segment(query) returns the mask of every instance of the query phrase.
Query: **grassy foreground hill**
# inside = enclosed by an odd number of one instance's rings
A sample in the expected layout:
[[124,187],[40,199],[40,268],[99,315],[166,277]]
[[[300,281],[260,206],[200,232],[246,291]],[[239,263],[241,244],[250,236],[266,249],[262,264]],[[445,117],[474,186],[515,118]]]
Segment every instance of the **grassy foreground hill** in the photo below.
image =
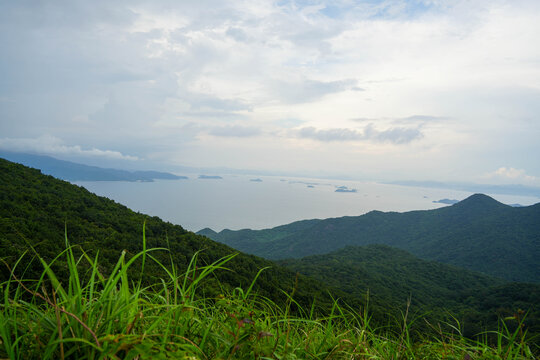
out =
[[[513,332],[502,322],[503,327],[472,340],[462,336],[458,324],[446,331],[438,324],[433,325],[434,332],[414,333],[411,329],[412,322],[405,314],[397,327],[374,328],[369,314],[335,304],[324,316],[317,316],[308,309],[299,309],[296,314],[289,312],[294,301],[291,296],[286,304],[280,305],[251,291],[251,286],[246,289],[236,288],[213,299],[200,294],[200,284],[204,277],[209,277],[230,261],[230,257],[208,266],[197,269],[194,256],[185,274],[177,274],[170,270],[167,277],[150,287],[142,287],[138,279],[127,275],[137,257],[149,257],[153,249],[144,250],[126,262],[125,254],[121,255],[111,273],[101,273],[98,261],[84,256],[77,258],[70,247],[62,255],[68,266],[68,277],[59,282],[49,263],[43,262],[45,268],[38,282],[14,276],[0,285],[0,358],[19,359],[190,359],[480,359],[533,360],[539,354],[533,338],[520,325]],[[86,280],[81,270],[81,261],[88,263]]]
[[404,213],[373,211],[361,216],[303,221],[264,230],[242,230],[238,231],[224,230],[218,233],[208,229],[202,229],[199,233],[245,252],[271,259],[298,258],[310,255],[323,254],[340,249],[349,245],[360,246],[372,244],[383,244],[403,249],[423,259],[433,260],[457,266],[513,281],[540,282],[540,203],[531,206],[517,208],[505,205],[485,195],[476,194],[454,205],[433,210],[404,212]]

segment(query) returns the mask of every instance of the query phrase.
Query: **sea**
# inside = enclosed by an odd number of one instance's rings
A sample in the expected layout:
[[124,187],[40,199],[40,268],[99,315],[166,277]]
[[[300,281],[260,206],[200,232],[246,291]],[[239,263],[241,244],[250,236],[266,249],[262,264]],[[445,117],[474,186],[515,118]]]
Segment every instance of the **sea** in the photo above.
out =
[[[188,179],[174,180],[156,180],[151,182],[95,181],[78,181],[77,184],[100,196],[104,196],[128,207],[135,211],[152,216],[157,216],[164,220],[181,226],[190,231],[197,231],[207,227],[219,231],[226,229],[237,230],[246,228],[255,229],[269,228],[305,219],[320,219],[345,216],[358,216],[373,210],[400,212],[433,209],[449,205],[436,202],[442,199],[462,200],[471,195],[471,192],[448,189],[413,187],[364,181],[336,180],[274,176],[221,175],[220,178],[201,178],[196,174],[187,174]],[[491,194],[487,194],[499,201],[508,204],[531,205],[540,201],[537,197]]]

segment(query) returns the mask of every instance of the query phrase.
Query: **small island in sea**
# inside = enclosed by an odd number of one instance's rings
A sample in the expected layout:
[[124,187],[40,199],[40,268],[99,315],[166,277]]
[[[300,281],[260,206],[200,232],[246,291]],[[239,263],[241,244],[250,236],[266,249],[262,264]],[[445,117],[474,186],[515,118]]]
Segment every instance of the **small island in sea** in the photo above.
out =
[[436,203],[451,205],[458,203],[460,200],[453,199],[449,199],[445,198],[446,199],[435,200],[431,202]]
[[337,186],[335,192],[344,193],[356,193],[357,191],[357,189],[350,189],[346,186]]
[[199,174],[198,179],[224,179],[220,176],[210,175],[200,175]]
[[259,178],[253,178],[255,179],[250,179],[250,182],[262,182],[263,180]]

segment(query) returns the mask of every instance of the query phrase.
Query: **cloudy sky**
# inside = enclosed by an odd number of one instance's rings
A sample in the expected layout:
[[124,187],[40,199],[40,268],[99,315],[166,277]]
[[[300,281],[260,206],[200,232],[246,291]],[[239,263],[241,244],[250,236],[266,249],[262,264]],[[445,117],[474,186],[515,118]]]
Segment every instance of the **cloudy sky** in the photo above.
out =
[[0,9],[0,149],[42,153],[93,164],[113,164],[127,168],[222,167],[322,176],[345,176],[359,179],[469,181],[484,183],[517,183],[540,186],[540,0],[442,0],[224,1],[220,0],[174,1],[75,1],[71,0],[17,1],[1,0]]

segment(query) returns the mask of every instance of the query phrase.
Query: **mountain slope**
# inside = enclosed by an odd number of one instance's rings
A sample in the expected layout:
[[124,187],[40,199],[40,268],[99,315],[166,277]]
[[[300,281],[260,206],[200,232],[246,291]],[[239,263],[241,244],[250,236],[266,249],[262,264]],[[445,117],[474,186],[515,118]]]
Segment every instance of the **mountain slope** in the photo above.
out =
[[187,179],[183,176],[178,176],[170,173],[153,171],[130,171],[92,166],[61,160],[48,156],[0,151],[0,157],[4,158],[10,161],[18,163],[41,170],[45,174],[51,175],[64,180],[71,181],[152,181],[155,179],[166,179],[170,180]]
[[310,255],[327,253],[350,245],[361,246],[371,244],[385,244],[405,250],[424,259],[434,260],[458,266],[514,281],[540,282],[540,203],[532,206],[516,208],[502,204],[485,195],[476,194],[454,205],[433,210],[408,212],[402,213],[373,211],[364,215],[355,217],[345,217],[311,221],[309,227],[297,229],[297,223],[281,226],[277,234],[274,229],[260,230],[224,231],[208,235],[213,239],[224,243],[243,251],[272,259],[298,258]]
[[230,243],[235,245],[231,247],[238,248],[247,247],[255,241],[261,244],[273,242],[277,239],[281,239],[286,237],[293,233],[304,231],[309,229],[321,220],[313,219],[315,220],[308,220],[298,221],[287,225],[279,226],[273,228],[260,231],[245,229],[235,231],[227,229],[225,229],[218,233],[208,228],[203,229],[197,232],[197,234],[209,237],[209,238],[214,239],[214,237],[223,243]]
[[438,303],[442,306],[451,303],[455,306],[460,297],[472,289],[479,290],[505,283],[502,280],[437,262],[422,260],[405,251],[384,245],[369,245],[364,247],[348,246],[339,250],[323,255],[314,255],[298,259],[289,259],[276,261],[280,264],[305,274],[313,275],[327,283],[333,283],[350,293],[355,293],[362,297],[368,289],[371,296],[377,299],[385,299],[397,306],[403,306],[411,295],[413,305],[433,306]]
[[421,260],[404,251],[383,245],[370,245],[363,247],[348,246],[325,255],[314,255],[299,259],[290,259],[278,261],[278,263],[296,271],[324,282],[356,297],[362,297],[369,291],[370,308],[383,312],[382,307],[390,305],[397,309],[405,310],[408,299],[410,299],[410,313],[430,312],[432,318],[442,318],[449,312],[458,317],[465,329],[467,335],[471,336],[482,331],[482,325],[489,324],[493,327],[497,327],[497,314],[503,317],[512,316],[518,308],[528,311],[527,325],[531,331],[540,332],[540,284],[507,283],[496,278],[432,261]]
[[[65,248],[64,232],[66,228],[70,244],[81,246],[93,257],[98,251],[103,273],[108,273],[124,249],[129,257],[142,249],[142,227],[146,220],[147,247],[166,247],[169,251],[152,252],[162,263],[169,264],[171,257],[181,273],[195,252],[202,249],[199,264],[207,264],[236,251],[228,247],[187,231],[179,226],[164,222],[157,218],[134,212],[125,207],[110,200],[90,193],[85,189],[42,174],[38,170],[32,169],[0,159],[0,258],[4,263],[0,264],[0,283],[9,277],[9,269],[25,251],[29,251],[18,268],[26,279],[36,278],[42,271],[42,266],[32,258],[31,245],[48,263]],[[232,271],[218,271],[218,280],[210,277],[203,288],[207,297],[218,296],[224,287],[229,289],[239,287],[247,288],[260,269],[268,267],[257,280],[255,288],[256,292],[283,305],[288,298],[279,289],[290,293],[294,291],[294,299],[308,310],[315,297],[317,309],[324,310],[331,306],[332,298],[340,298],[354,309],[360,309],[363,304],[366,287],[360,283],[355,289],[340,286],[355,278],[344,277],[342,282],[326,278],[318,281],[297,273],[294,268],[288,269],[264,259],[240,253],[226,265]],[[378,279],[381,291],[377,290],[370,311],[377,323],[384,324],[388,317],[399,316],[393,309],[397,306],[403,309],[406,290],[400,289],[388,280],[395,276],[392,272],[385,274],[382,268],[366,271],[365,279]],[[506,286],[499,281],[475,274],[470,276],[461,274],[461,269],[454,274],[439,278],[458,290],[462,288],[474,288],[471,306],[464,306],[470,313],[477,314],[479,308],[484,306],[487,314],[494,315],[491,307],[485,307],[483,299],[474,296],[475,292],[489,294],[490,286]],[[432,297],[423,299],[419,306],[431,308],[446,304],[448,293],[432,282],[434,288]],[[149,260],[145,266],[145,279],[150,285],[165,276],[157,265]],[[504,292],[509,298],[510,309],[514,309],[516,293],[526,295],[522,308],[528,309],[531,295],[526,294],[532,287]],[[66,264],[59,260],[54,271],[62,278],[66,271]],[[138,266],[133,266],[133,278],[139,277]],[[305,222],[296,227],[306,229],[310,222]],[[461,279],[462,283],[449,281],[452,277]],[[332,269],[325,269],[326,274],[337,273]],[[497,320],[496,316],[489,324],[493,325]],[[413,286],[415,302],[417,290]],[[486,325],[482,316],[479,321]]]
[[[37,277],[44,269],[32,257],[31,246],[49,262],[65,248],[65,229],[71,245],[79,245],[94,256],[98,251],[105,272],[109,271],[124,249],[129,256],[142,250],[142,237],[143,225],[146,221],[147,248],[167,247],[170,252],[162,251],[152,253],[163,263],[169,264],[171,256],[181,274],[195,252],[201,249],[200,262],[208,264],[237,251],[207,238],[187,231],[180,226],[165,222],[157,218],[134,212],[126,207],[106,198],[97,196],[78,186],[41,174],[39,170],[29,168],[0,159],[0,258],[11,268],[24,252],[28,252],[19,268],[25,271],[25,278]],[[296,286],[295,299],[308,308],[315,297],[322,307],[330,306],[333,301],[328,291],[352,304],[360,304],[355,299],[337,290],[331,289],[321,283],[302,276],[296,280],[296,273],[254,256],[240,253],[226,265],[234,271],[219,271],[220,284],[229,288],[248,287],[260,269],[268,267],[258,279],[255,288],[257,292],[283,304],[287,297],[279,289],[291,292]],[[160,267],[149,261],[145,267],[145,279],[151,284],[164,275]],[[216,279],[209,279],[206,289],[211,296],[221,293]],[[0,262],[0,282],[7,279],[9,275],[8,267]],[[66,272],[66,266],[60,261],[56,270],[61,274]]]

